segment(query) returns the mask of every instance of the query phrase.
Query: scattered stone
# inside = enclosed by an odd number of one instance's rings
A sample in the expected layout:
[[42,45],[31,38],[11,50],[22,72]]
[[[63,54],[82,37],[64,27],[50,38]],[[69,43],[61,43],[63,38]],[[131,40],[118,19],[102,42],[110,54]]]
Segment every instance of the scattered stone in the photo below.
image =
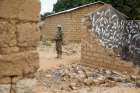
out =
[[0,85],[0,93],[9,93],[11,85],[9,84],[7,85]]
[[[41,83],[39,84],[45,85],[48,90],[53,89],[57,90],[61,90],[61,92],[53,92],[56,93],[66,93],[70,91],[75,91],[75,92],[72,93],[79,93],[79,92],[76,92],[76,89],[77,90],[88,87],[112,87],[119,86],[130,87],[134,88],[139,86],[138,82],[136,87],[136,81],[137,83],[139,79],[140,81],[140,78],[136,76],[131,76],[125,73],[125,74],[115,71],[107,69],[101,68],[99,69],[91,68],[78,64],[72,64],[70,65],[62,65],[57,69],[49,70],[46,72],[42,72],[44,71],[39,72],[36,77],[37,77],[37,80]],[[80,93],[84,93],[85,92],[81,92]],[[91,92],[86,92],[89,93]],[[63,91],[65,92],[62,92]]]
[[84,82],[85,84],[89,86],[93,84],[94,83],[93,78],[94,77],[89,77],[85,79]]
[[34,87],[35,89],[36,86],[36,81],[37,83],[36,79],[24,79],[19,81],[18,81],[16,85],[16,93],[35,93]]
[[52,77],[49,73],[48,75],[47,73],[46,78],[51,78]]
[[75,84],[74,82],[69,85],[69,86],[72,90],[76,90],[77,89],[76,86],[76,82]]

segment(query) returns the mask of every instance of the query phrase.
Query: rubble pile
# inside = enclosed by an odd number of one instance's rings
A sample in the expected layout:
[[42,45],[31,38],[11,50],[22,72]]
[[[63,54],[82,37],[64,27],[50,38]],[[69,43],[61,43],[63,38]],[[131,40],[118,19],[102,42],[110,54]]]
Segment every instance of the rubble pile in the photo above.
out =
[[80,54],[81,49],[81,45],[80,44],[72,43],[73,44],[69,44],[63,45],[63,53],[66,55],[79,54]]
[[102,68],[98,69],[88,67],[78,64],[73,64],[69,65],[61,65],[59,69],[49,70],[45,72],[41,71],[38,72],[37,76],[36,76],[38,81],[44,86],[45,86],[46,90],[49,89],[56,90],[60,90],[69,91],[76,90],[87,87],[113,87],[117,86],[132,87],[137,87],[136,84],[136,83],[139,79],[139,78],[135,76],[131,76],[126,73],[124,74],[114,71]]

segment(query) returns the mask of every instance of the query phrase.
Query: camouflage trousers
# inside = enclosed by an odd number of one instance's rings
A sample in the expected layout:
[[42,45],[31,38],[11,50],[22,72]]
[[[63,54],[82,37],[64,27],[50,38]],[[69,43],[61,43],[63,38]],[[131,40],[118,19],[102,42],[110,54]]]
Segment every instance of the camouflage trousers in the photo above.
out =
[[61,58],[62,56],[62,41],[56,41],[56,46],[57,58]]

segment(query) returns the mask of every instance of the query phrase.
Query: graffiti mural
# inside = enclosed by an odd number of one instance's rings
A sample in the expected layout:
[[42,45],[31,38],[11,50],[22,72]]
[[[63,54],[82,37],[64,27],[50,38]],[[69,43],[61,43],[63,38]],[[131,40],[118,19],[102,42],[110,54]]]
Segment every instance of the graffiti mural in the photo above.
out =
[[126,20],[126,16],[121,13],[112,7],[107,5],[105,6],[96,12],[90,15],[90,19],[92,24],[92,32],[95,32],[101,43],[105,48],[109,48],[116,49],[116,48],[121,49],[120,53],[119,53],[122,58],[122,59],[129,60],[133,60],[135,63],[140,64],[140,26],[137,22],[128,20]]
[[91,18],[92,22],[93,29],[92,30],[94,33],[95,31],[97,35],[101,40],[103,46],[108,48],[112,48],[117,47],[117,48],[121,45],[122,37],[124,36],[122,36],[124,32],[123,33],[124,29],[124,26],[126,22],[124,17],[123,16],[119,16],[116,12],[117,11],[113,11],[116,9],[106,7],[104,8],[103,9],[96,12],[97,13],[92,14]]
[[126,27],[125,35],[127,36],[123,36],[126,38],[126,41],[125,41],[127,44],[129,48],[130,57],[134,60],[135,63],[136,61],[136,65],[138,62],[140,66],[140,25],[135,21],[128,21]]

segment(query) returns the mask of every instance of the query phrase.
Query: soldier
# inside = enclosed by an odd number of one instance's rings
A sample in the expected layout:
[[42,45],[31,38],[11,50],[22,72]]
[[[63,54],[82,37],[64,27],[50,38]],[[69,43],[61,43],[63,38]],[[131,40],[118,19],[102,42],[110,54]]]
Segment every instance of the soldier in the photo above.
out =
[[63,33],[62,26],[60,25],[57,26],[58,29],[56,33],[55,40],[56,44],[57,58],[62,58],[62,51],[63,37]]

